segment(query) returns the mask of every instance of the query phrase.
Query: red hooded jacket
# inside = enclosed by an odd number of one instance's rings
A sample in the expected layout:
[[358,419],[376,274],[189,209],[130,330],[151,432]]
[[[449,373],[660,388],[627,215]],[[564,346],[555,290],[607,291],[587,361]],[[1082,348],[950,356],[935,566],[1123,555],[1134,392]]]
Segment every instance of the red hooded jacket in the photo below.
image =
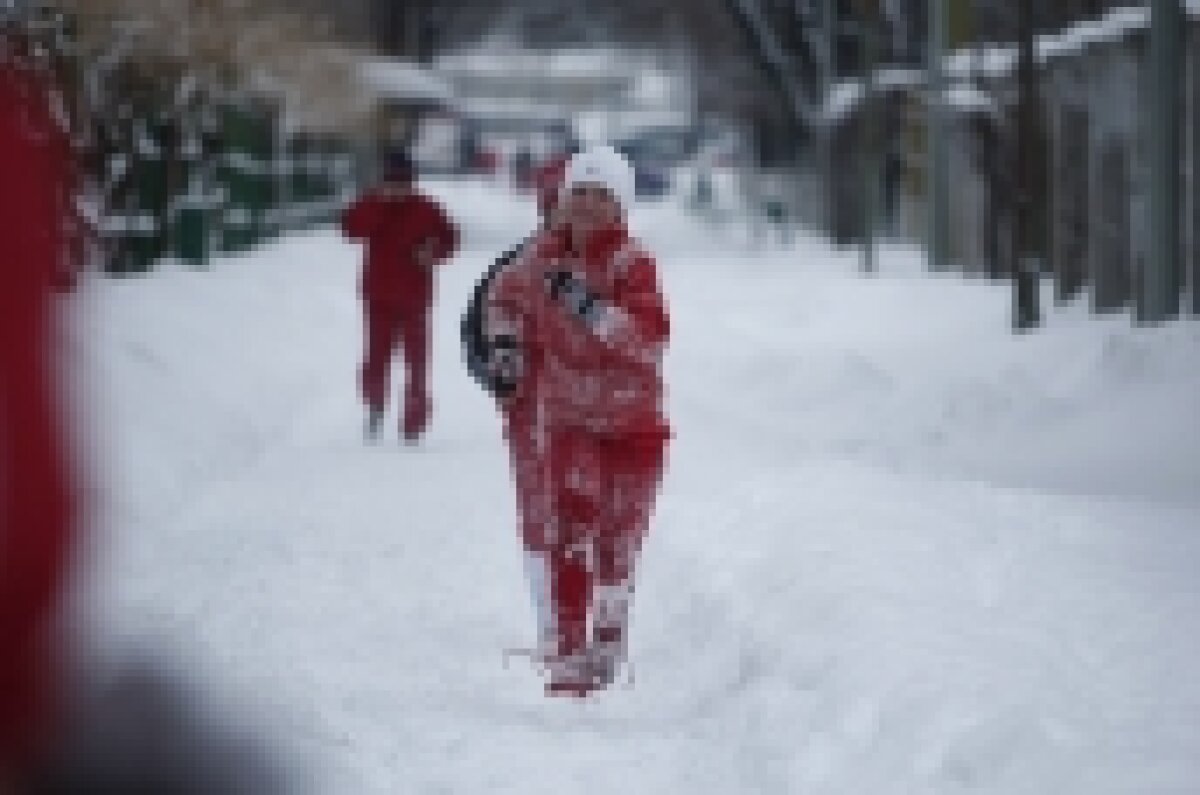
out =
[[[366,243],[367,251],[360,287],[364,299],[370,302],[416,309],[428,308],[433,298],[433,275],[430,266],[454,254],[459,242],[458,230],[441,207],[430,198],[415,192],[402,196],[392,196],[379,192],[368,192],[348,209],[342,218],[342,230],[348,238]],[[422,248],[427,244],[430,248],[423,255]]]
[[[669,334],[669,320],[654,259],[632,240],[622,225],[593,234],[580,253],[572,251],[566,233],[547,230],[526,249],[514,266],[501,273],[489,295],[488,322],[517,333],[525,359],[525,372],[509,407],[510,418],[540,412],[547,426],[574,427],[605,435],[646,435],[666,437],[668,429],[663,402],[662,360]],[[547,292],[544,274],[563,270],[574,272],[603,309],[602,320],[591,324],[573,315]]]

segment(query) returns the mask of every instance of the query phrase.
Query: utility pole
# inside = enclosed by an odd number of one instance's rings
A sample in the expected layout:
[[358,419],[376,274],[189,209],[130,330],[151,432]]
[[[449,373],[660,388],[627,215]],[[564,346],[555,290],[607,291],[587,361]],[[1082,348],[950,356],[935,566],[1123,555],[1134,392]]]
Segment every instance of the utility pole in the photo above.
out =
[[1181,41],[1183,27],[1180,0],[1152,0],[1149,63],[1150,123],[1146,126],[1149,140],[1150,179],[1149,258],[1138,275],[1140,282],[1137,294],[1136,319],[1138,323],[1157,323],[1178,316],[1182,283],[1180,203],[1181,121],[1183,59]]
[[949,229],[948,208],[949,194],[946,140],[946,91],[945,62],[948,34],[948,0],[930,0],[928,47],[927,130],[927,179],[929,240],[928,244],[929,266],[934,271],[946,270],[949,266]]
[[1037,109],[1033,0],[1018,0],[1019,63],[1018,68],[1017,172],[1016,243],[1014,248],[1016,255],[1013,274],[1014,328],[1023,332],[1041,324],[1039,301],[1040,248],[1037,236],[1036,216],[1041,175],[1039,165],[1036,117]]

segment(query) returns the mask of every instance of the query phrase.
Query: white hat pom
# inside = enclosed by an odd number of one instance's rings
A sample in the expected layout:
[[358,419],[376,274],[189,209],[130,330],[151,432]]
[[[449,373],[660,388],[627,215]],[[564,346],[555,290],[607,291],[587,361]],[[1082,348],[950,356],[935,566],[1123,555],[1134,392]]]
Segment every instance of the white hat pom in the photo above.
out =
[[607,145],[592,146],[573,157],[567,167],[562,187],[562,192],[570,192],[575,186],[586,184],[599,185],[607,188],[626,213],[631,209],[635,198],[635,182],[633,168],[621,153]]

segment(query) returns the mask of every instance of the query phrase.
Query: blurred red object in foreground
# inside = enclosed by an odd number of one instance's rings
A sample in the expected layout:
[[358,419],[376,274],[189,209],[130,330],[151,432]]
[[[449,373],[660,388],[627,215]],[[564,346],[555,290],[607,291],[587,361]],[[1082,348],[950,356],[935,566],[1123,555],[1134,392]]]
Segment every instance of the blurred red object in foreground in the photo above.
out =
[[60,283],[73,176],[69,136],[54,106],[55,97],[47,72],[34,64],[18,35],[0,32],[0,219],[0,650],[0,771],[23,765],[49,741],[56,688],[52,633],[59,605],[67,585],[69,561],[77,536],[77,504],[56,347],[54,287]]
[[264,795],[302,791],[273,749],[220,708],[214,710],[212,699],[153,655],[120,653],[115,665],[99,666],[65,655],[63,607],[76,580],[74,558],[88,527],[80,487],[86,472],[79,465],[68,422],[69,377],[60,346],[59,289],[73,285],[82,252],[75,209],[76,171],[64,106],[47,60],[33,57],[24,34],[0,17],[0,795],[201,795],[242,792]]

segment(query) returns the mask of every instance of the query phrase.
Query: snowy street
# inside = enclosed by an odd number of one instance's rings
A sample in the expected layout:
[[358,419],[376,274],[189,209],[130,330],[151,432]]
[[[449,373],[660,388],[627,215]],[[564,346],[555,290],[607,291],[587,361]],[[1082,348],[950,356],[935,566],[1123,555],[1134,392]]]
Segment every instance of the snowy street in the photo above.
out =
[[547,699],[529,662],[502,653],[533,642],[534,621],[520,557],[509,464],[492,404],[461,367],[457,322],[476,277],[535,225],[535,206],[481,183],[431,184],[463,228],[465,251],[440,273],[432,377],[435,406],[430,434],[417,448],[401,445],[392,413],[383,442],[365,446],[355,382],[362,334],[355,288],[360,252],[328,230],[309,231],[198,273],[172,265],[144,279],[94,282],[85,292],[82,322],[105,497],[104,539],[93,566],[96,611],[113,634],[167,644],[267,716],[280,740],[312,766],[315,792],[348,795],[404,793],[1187,793],[1200,786],[1200,532],[1200,323],[1133,329],[1127,317],[1094,318],[1083,305],[1050,310],[1045,330],[1012,335],[1009,286],[922,273],[918,252],[885,249],[879,276],[860,276],[856,252],[834,252],[814,238],[746,253],[740,230],[702,227],[669,203],[640,210],[633,225],[659,259],[672,316],[668,406],[677,437],[637,578],[632,643],[633,680],[586,702]]

